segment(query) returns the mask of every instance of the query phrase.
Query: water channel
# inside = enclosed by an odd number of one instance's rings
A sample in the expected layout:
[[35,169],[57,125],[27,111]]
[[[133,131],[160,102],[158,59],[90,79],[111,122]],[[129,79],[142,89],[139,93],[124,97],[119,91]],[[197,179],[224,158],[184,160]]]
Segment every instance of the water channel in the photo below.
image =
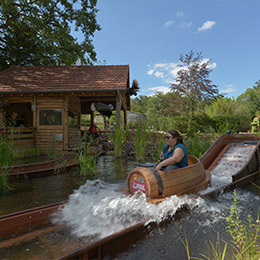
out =
[[[146,239],[138,241],[127,250],[115,259],[166,259],[183,260],[188,258],[180,238],[188,240],[191,256],[201,257],[201,253],[208,255],[209,241],[215,242],[219,239],[229,242],[230,238],[225,230],[226,226],[226,217],[229,215],[233,200],[233,192],[222,194],[214,199],[204,199],[189,195],[179,197],[173,196],[157,205],[147,203],[144,196],[137,196],[129,197],[120,192],[126,186],[126,175],[139,163],[122,159],[116,159],[111,156],[101,156],[97,162],[98,180],[87,180],[79,176],[78,172],[72,171],[68,173],[30,181],[30,182],[13,184],[13,190],[0,196],[0,215],[64,200],[68,200],[64,208],[53,216],[53,223],[66,223],[67,229],[65,234],[56,234],[50,239],[54,247],[60,240],[75,241],[82,244],[102,238],[141,221],[147,220],[147,224],[154,222],[158,223],[158,228],[152,229]],[[241,215],[244,219],[249,213],[256,220],[260,203],[260,191],[252,185],[249,189],[237,190]],[[0,255],[5,259],[27,259],[36,252],[49,250],[38,242],[33,244],[29,244],[18,249],[14,252],[0,250]],[[250,149],[240,151],[237,155],[237,149],[232,153],[228,159],[229,163],[233,160],[234,167],[240,167],[236,161],[243,160],[243,156],[250,156]],[[216,174],[215,180],[216,186],[231,180],[222,167],[221,174]],[[167,226],[160,224],[168,218]]]

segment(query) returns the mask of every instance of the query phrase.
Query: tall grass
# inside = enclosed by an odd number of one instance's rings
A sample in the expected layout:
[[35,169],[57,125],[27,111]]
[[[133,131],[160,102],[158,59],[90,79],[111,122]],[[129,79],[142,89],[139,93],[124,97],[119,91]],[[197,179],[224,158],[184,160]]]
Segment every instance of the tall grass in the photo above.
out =
[[122,151],[123,143],[125,143],[127,138],[129,134],[129,133],[128,129],[124,130],[125,129],[121,129],[117,126],[114,127],[114,132],[113,132],[111,137],[112,139],[113,148],[115,157],[121,157],[122,155]]
[[191,137],[189,137],[185,138],[184,142],[188,153],[189,154],[196,156],[197,158],[201,158],[201,157],[209,148],[213,143],[214,142],[214,138],[210,137],[207,138],[206,135],[203,139],[199,134],[195,134]]
[[[227,223],[227,227],[226,228],[227,232],[232,236],[233,252],[234,259],[244,260],[247,259],[260,259],[260,248],[259,244],[260,234],[260,229],[259,214],[255,224],[251,215],[248,215],[245,221],[243,222],[240,217],[239,200],[238,202],[236,190],[234,194],[233,206],[231,207],[230,214],[226,219]],[[260,206],[259,209],[260,211]]]
[[[222,246],[219,237],[216,244],[210,241],[210,252],[208,257],[204,254],[200,255],[204,258],[196,257],[191,257],[189,250],[189,245],[186,237],[184,242],[178,234],[180,239],[186,250],[188,260],[192,259],[203,260],[254,260],[260,260],[260,228],[259,213],[257,219],[253,222],[252,216],[248,215],[245,221],[241,220],[239,205],[236,191],[234,191],[233,202],[233,206],[231,207],[229,216],[226,219],[226,230],[230,235],[232,239],[229,245],[226,241]],[[232,250],[232,258],[227,253],[228,247]]]
[[141,162],[145,160],[145,155],[147,144],[148,146],[148,141],[151,135],[150,131],[148,131],[147,127],[147,123],[144,123],[143,126],[141,120],[139,117],[138,124],[135,139],[135,156],[136,160]]
[[151,153],[152,160],[156,162],[159,160],[161,153],[162,150],[165,144],[165,141],[161,140],[157,140],[154,145],[153,148],[152,152]]
[[90,178],[94,178],[96,175],[96,160],[95,156],[91,154],[91,151],[90,146],[92,142],[87,142],[87,136],[85,131],[83,138],[82,136],[82,138],[81,143],[78,150],[79,155],[80,167],[80,174],[86,176]]
[[4,191],[10,189],[8,181],[8,173],[10,169],[8,167],[13,165],[14,159],[14,151],[12,138],[11,140],[5,139],[4,138],[0,136],[0,190]]
[[49,145],[48,154],[48,158],[51,159],[55,159],[56,155],[56,142],[54,136],[53,138],[50,142]]

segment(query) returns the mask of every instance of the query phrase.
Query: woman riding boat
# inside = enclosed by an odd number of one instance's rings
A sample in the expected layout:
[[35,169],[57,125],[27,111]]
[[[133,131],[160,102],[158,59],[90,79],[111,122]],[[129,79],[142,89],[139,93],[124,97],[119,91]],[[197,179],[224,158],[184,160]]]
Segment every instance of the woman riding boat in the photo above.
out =
[[182,136],[175,130],[169,130],[165,138],[167,143],[163,148],[158,163],[155,168],[156,168],[156,170],[168,171],[188,166],[188,157],[186,149],[184,145],[183,144]]

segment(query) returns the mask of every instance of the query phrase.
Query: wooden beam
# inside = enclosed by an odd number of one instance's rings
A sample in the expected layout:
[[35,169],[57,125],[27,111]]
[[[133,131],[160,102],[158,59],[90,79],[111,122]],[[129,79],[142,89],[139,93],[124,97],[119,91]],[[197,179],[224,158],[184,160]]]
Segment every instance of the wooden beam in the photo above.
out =
[[64,99],[64,104],[63,108],[64,106],[63,113],[63,150],[64,150],[68,149],[69,145],[69,134],[68,117],[68,110],[69,96],[65,96]]

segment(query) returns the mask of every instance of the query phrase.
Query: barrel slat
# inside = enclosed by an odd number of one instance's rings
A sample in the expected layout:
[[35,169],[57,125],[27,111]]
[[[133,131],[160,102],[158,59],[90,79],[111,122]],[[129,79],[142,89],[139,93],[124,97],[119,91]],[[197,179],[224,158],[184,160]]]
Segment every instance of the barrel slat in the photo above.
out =
[[175,170],[169,171],[168,172],[162,171],[158,171],[162,181],[163,185],[163,191],[161,195],[159,195],[159,190],[158,181],[155,175],[150,168],[142,167],[137,167],[132,170],[129,174],[127,179],[127,183],[128,189],[131,194],[139,190],[145,192],[146,195],[151,198],[174,195],[175,194],[181,194],[186,191],[193,190],[196,185],[200,185],[205,179],[205,170],[203,166],[199,160],[195,157],[189,155],[189,166]]

